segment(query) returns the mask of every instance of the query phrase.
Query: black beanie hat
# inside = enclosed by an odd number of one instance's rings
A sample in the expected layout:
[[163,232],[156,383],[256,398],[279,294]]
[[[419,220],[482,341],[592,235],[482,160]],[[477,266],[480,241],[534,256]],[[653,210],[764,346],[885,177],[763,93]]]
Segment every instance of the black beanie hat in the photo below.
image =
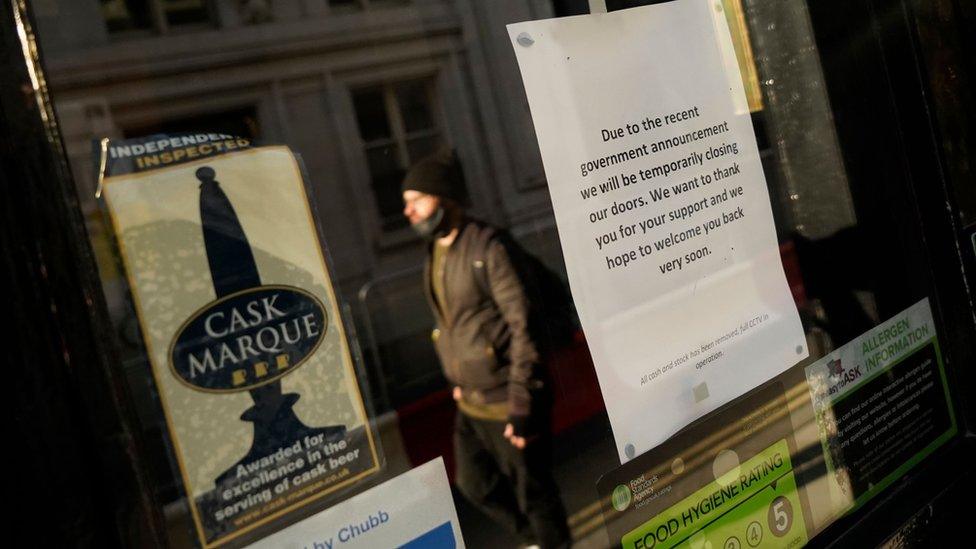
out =
[[463,175],[459,161],[454,151],[445,147],[432,154],[420,160],[411,167],[406,174],[401,187],[402,191],[413,190],[428,194],[450,199],[462,204],[466,203],[466,194]]

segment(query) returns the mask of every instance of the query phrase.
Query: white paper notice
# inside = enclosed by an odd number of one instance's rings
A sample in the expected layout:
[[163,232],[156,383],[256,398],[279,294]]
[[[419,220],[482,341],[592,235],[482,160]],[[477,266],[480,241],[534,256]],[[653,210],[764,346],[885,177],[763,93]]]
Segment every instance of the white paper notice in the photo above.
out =
[[451,549],[465,547],[442,458],[437,458],[335,506],[291,526],[250,546],[251,549],[345,549],[387,547],[411,549]]
[[541,150],[572,291],[596,367],[621,459],[625,461],[659,444],[693,420],[766,381],[807,356],[806,341],[782,267],[766,185],[744,92],[720,0],[680,0],[670,3],[609,13],[514,24],[507,27],[518,59]]

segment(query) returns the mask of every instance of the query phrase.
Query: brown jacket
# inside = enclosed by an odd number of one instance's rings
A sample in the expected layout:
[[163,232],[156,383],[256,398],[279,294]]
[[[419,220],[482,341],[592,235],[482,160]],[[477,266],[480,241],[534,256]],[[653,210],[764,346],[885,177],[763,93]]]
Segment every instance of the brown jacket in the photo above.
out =
[[[451,383],[462,388],[466,399],[475,403],[490,403],[508,400],[510,416],[528,416],[531,410],[529,388],[535,384],[534,371],[539,361],[539,353],[529,333],[529,303],[512,258],[510,243],[503,233],[480,221],[464,220],[457,237],[445,253],[443,273],[431,273],[431,261],[427,260],[424,277],[424,287],[437,324],[433,334],[434,343],[446,376]],[[435,302],[431,286],[431,276],[441,276],[444,288],[445,303],[442,310]]]

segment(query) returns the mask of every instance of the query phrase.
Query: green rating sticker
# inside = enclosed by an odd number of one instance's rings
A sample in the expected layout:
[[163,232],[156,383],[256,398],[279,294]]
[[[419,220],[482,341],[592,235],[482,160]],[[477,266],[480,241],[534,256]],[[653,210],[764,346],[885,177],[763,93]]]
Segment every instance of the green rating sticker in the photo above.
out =
[[638,549],[668,549],[674,547],[697,549],[733,549],[802,546],[808,539],[798,497],[796,484],[786,441],[780,440],[740,465],[737,472],[723,475],[720,481],[712,482],[625,535],[621,541],[623,547]]

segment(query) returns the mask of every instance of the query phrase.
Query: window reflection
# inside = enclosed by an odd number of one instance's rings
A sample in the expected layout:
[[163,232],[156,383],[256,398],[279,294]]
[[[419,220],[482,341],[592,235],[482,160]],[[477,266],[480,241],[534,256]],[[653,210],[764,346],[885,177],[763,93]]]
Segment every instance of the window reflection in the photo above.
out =
[[211,23],[211,8],[209,0],[100,0],[101,12],[110,33],[123,33],[133,31],[151,31],[161,34],[167,33],[171,28],[189,25],[205,25]]
[[203,133],[220,133],[253,139],[260,139],[261,133],[255,106],[249,105],[240,108],[165,119],[129,126],[123,129],[123,135],[128,138],[157,134]]
[[442,130],[436,126],[434,116],[434,86],[431,80],[412,80],[352,90],[353,104],[371,179],[371,186],[384,231],[405,227],[406,223],[401,213],[400,183],[406,170],[412,163],[433,151],[442,139]]
[[161,5],[162,10],[166,18],[167,24],[173,26],[197,23],[205,23],[209,22],[208,4],[207,0],[162,0]]
[[154,27],[148,0],[101,0],[101,11],[110,32],[120,32],[132,30],[150,30]]

